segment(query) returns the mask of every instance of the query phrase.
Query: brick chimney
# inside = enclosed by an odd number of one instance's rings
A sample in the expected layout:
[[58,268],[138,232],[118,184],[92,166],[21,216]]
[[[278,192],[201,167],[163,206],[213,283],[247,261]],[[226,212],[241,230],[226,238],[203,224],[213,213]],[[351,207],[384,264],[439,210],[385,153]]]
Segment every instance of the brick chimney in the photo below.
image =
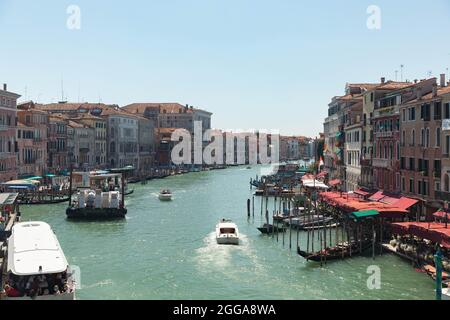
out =
[[385,77],[382,77],[381,79],[381,83],[384,84],[386,80]]
[[440,85],[441,87],[445,87],[446,85],[446,75],[444,74],[440,74]]
[[5,82],[3,85],[3,90],[6,91],[7,91],[7,85]]

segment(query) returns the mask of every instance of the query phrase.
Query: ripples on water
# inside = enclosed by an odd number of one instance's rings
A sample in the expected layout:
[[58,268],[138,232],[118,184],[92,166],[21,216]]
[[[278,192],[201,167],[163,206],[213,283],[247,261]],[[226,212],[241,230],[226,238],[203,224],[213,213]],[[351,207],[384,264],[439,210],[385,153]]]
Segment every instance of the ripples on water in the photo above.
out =
[[[296,233],[292,234],[293,248],[289,250],[289,233],[285,233],[285,245],[280,234],[278,242],[272,237],[262,236],[256,228],[265,222],[260,213],[260,198],[255,198],[255,217],[247,220],[246,201],[251,197],[249,179],[261,174],[255,166],[252,170],[237,168],[189,174],[151,181],[146,185],[134,184],[135,193],[125,199],[128,210],[127,220],[95,223],[91,222],[70,222],[65,219],[65,204],[46,206],[22,207],[23,220],[40,220],[48,222],[56,233],[70,264],[81,266],[81,287],[76,296],[82,299],[434,299],[433,283],[427,276],[415,272],[409,264],[392,255],[385,255],[374,259],[363,257],[329,263],[322,268],[307,262],[296,254]],[[215,224],[223,217],[232,219],[239,226],[241,241],[240,246],[229,246],[217,245],[215,237]],[[382,271],[382,289],[373,291],[366,288],[367,267],[373,264],[379,265]],[[162,188],[169,188],[174,194],[173,202],[160,202],[157,195]],[[306,241],[304,235],[300,234],[300,245],[305,246]],[[269,211],[274,205],[269,203]]]

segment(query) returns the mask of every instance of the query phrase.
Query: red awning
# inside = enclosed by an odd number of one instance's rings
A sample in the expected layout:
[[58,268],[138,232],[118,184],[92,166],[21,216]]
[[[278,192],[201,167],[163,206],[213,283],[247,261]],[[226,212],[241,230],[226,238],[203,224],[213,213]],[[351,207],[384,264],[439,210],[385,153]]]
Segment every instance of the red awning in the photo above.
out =
[[371,194],[371,193],[364,191],[360,189],[356,189],[358,190],[354,191],[354,193],[362,196],[367,196]]
[[339,185],[341,184],[341,180],[340,179],[337,179],[329,181],[329,186],[334,186]]
[[320,172],[317,176],[317,178],[324,178],[327,174],[328,176],[328,172],[324,171]]
[[439,244],[447,248],[450,248],[450,228],[445,228],[445,224],[441,223],[427,222],[404,222],[402,223],[392,223],[391,228],[393,233],[402,235],[407,234],[413,235],[423,239],[427,239]]
[[385,197],[385,194],[384,196],[383,191],[379,191],[377,192],[369,198],[369,200],[374,201],[378,201]]
[[385,196],[379,200],[380,202],[393,205],[397,203],[400,199],[398,198],[387,196]]
[[418,200],[406,197],[401,197],[395,204],[395,206],[400,207],[398,208],[408,209],[419,202]]
[[434,217],[440,219],[445,220],[445,218],[450,221],[450,213],[447,213],[441,210],[440,210],[433,214]]

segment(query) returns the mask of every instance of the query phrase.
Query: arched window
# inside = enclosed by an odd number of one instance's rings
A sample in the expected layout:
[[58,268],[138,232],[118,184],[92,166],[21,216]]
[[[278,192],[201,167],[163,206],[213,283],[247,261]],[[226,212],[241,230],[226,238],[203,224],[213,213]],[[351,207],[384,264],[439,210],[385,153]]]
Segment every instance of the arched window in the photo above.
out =
[[445,192],[449,192],[450,184],[450,180],[448,174],[445,174],[444,180],[444,184]]

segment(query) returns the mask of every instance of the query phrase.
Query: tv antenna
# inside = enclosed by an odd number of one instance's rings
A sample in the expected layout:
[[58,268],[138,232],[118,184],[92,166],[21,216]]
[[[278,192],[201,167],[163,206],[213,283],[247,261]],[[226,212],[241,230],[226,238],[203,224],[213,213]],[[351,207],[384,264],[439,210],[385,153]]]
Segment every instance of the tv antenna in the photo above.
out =
[[400,65],[401,73],[401,82],[403,82],[403,73],[404,65],[402,64]]

